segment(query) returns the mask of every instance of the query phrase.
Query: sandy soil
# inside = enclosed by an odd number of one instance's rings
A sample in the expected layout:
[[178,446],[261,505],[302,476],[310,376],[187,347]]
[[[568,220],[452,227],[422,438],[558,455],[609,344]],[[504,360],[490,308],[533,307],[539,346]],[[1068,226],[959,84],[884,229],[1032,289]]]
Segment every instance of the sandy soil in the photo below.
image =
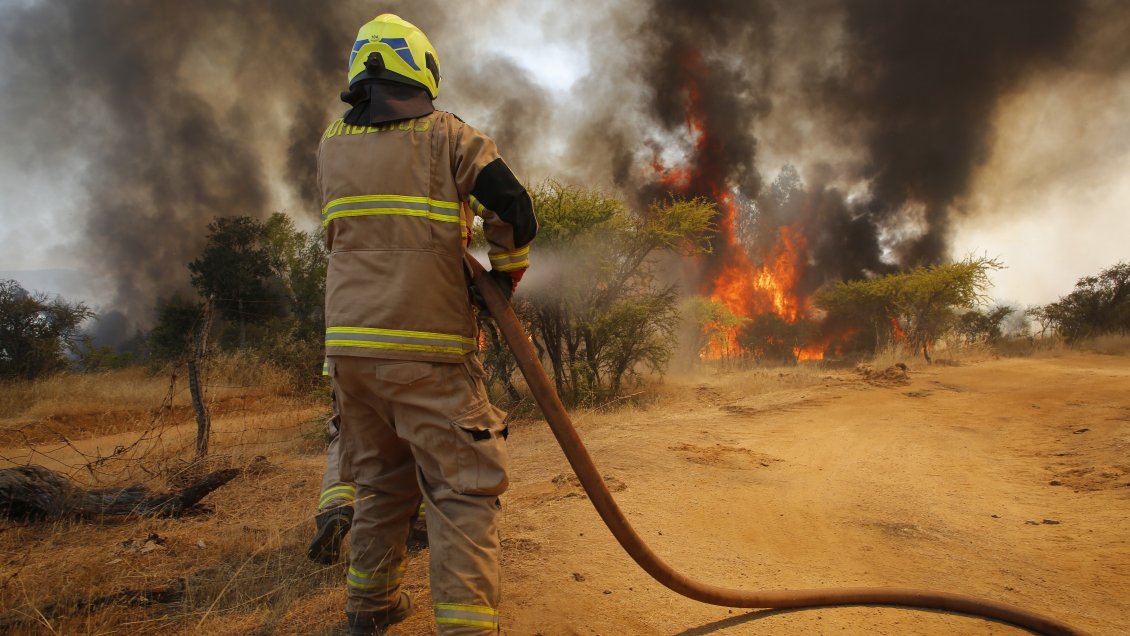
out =
[[[855,372],[804,368],[669,378],[652,406],[575,414],[582,436],[630,520],[658,553],[676,568],[708,583],[750,589],[867,586],[923,587],[982,596],[1039,610],[1098,634],[1130,634],[1130,357],[1067,354],[1059,357],[983,361],[955,366],[912,365],[906,384],[884,375],[869,383]],[[147,520],[119,526],[64,524],[53,534],[16,526],[0,529],[0,576],[8,609],[97,589],[143,586],[192,573],[194,584],[213,587],[185,618],[139,608],[104,612],[62,623],[61,633],[157,633],[260,634],[330,633],[326,627],[340,621],[344,591],[339,568],[317,568],[302,558],[319,486],[321,459],[315,448],[292,441],[304,421],[317,421],[319,405],[274,405],[275,415],[249,411],[219,419],[220,440],[246,455],[267,454],[272,470],[242,477],[209,497],[215,514],[186,520]],[[889,608],[839,608],[787,612],[728,610],[680,598],[651,580],[618,547],[583,494],[544,422],[519,422],[512,428],[513,486],[503,500],[504,575],[503,633],[516,635],[727,634],[1017,634],[1016,628],[967,617]],[[424,552],[412,560],[405,584],[421,609],[392,634],[432,634]],[[122,546],[153,531],[165,538],[167,549],[139,554]],[[111,436],[79,440],[60,452],[88,452],[120,442]],[[50,448],[0,449],[6,459],[43,456]],[[60,562],[67,563],[68,577],[57,577]]]
[[[756,372],[673,381],[669,397],[648,410],[578,417],[582,434],[637,530],[676,568],[710,583],[747,589],[852,586],[924,587],[978,595],[1039,610],[1099,634],[1130,634],[1130,359],[1106,356],[1069,356],[1049,359],[997,360],[968,366],[911,368],[909,385],[872,386],[849,374]],[[545,425],[530,425],[513,436],[515,484],[504,502],[506,599],[502,607],[506,634],[1010,634],[1019,629],[971,618],[887,608],[845,608],[786,612],[729,610],[686,601],[653,582],[623,554],[579,490]]]

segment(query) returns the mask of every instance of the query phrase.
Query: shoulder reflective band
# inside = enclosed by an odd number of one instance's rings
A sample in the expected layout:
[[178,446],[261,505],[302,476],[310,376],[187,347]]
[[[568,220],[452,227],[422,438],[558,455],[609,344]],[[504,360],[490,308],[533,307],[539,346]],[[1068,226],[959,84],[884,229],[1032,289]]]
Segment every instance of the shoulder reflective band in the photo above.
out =
[[497,630],[499,622],[499,612],[491,607],[445,603],[437,603],[433,605],[437,624],[459,625],[476,627]]
[[322,492],[319,500],[318,509],[323,510],[331,507],[330,504],[341,502],[339,505],[345,505],[353,502],[356,497],[356,491],[355,486],[349,485],[337,485]]
[[493,269],[501,271],[511,271],[519,269],[524,269],[529,267],[529,245],[524,247],[510,252],[492,253],[488,255]]
[[459,223],[461,219],[459,203],[435,200],[425,197],[420,197],[393,195],[364,195],[336,199],[327,204],[322,210],[322,224],[326,225],[335,218],[365,216],[397,215],[426,218],[434,221]]
[[396,589],[403,577],[405,570],[405,566],[401,565],[397,567],[371,572],[362,571],[350,566],[347,573],[347,586],[357,590],[390,592]]
[[477,341],[473,338],[451,334],[358,327],[329,327],[326,331],[325,347],[349,347],[459,354],[466,354],[477,350]]

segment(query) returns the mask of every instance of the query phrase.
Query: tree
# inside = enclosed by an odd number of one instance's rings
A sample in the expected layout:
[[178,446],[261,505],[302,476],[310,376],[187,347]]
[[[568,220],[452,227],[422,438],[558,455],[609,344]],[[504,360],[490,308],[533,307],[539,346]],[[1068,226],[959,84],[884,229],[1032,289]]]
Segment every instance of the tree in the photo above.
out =
[[148,335],[148,346],[151,358],[160,361],[177,361],[183,359],[189,353],[196,327],[203,317],[203,305],[199,302],[187,299],[179,295],[175,295],[167,299],[158,299],[157,303],[155,324]]
[[72,352],[76,358],[75,365],[78,371],[90,373],[124,368],[136,364],[138,358],[132,351],[119,351],[110,346],[96,344],[92,337],[85,335],[80,338]]
[[324,230],[312,233],[297,230],[291,218],[284,213],[275,212],[263,226],[263,241],[272,275],[285,296],[290,314],[297,323],[297,328],[303,336],[309,335],[320,338],[324,333],[324,301],[327,259]]
[[540,354],[548,361],[558,392],[566,402],[576,404],[615,396],[644,369],[663,371],[671,358],[679,319],[675,286],[659,284],[655,275],[656,259],[662,254],[700,254],[708,250],[714,206],[702,200],[671,200],[655,203],[642,215],[631,213],[620,199],[597,191],[550,182],[531,191],[539,217],[536,262],[518,297],[517,310]]
[[734,346],[737,342],[737,329],[749,320],[737,315],[720,301],[701,296],[693,296],[684,304],[683,313],[686,321],[693,330],[693,355],[696,360],[709,353],[713,353],[724,357],[734,352]]
[[41,293],[29,293],[13,280],[0,280],[0,377],[33,379],[42,375],[63,369],[67,366],[67,353],[75,350],[81,342],[80,323],[95,315],[81,302],[69,303],[57,296],[53,298]]
[[737,342],[741,349],[753,356],[754,360],[758,362],[767,361],[791,366],[797,364],[797,351],[805,345],[807,340],[816,330],[816,326],[807,321],[790,322],[772,313],[759,315],[738,328]]
[[920,268],[871,280],[842,282],[817,296],[816,304],[830,313],[851,318],[874,330],[876,348],[892,335],[904,342],[913,355],[921,354],[930,363],[930,350],[935,342],[957,322],[959,309],[969,310],[986,301],[985,293],[991,285],[987,274],[1004,266],[996,259],[970,257],[957,263]]
[[991,344],[998,342],[1004,335],[1003,324],[1008,317],[1017,311],[1016,308],[1006,305],[1001,305],[984,310],[972,309],[961,315],[956,326],[958,333],[967,344],[973,344],[979,342]]
[[1045,325],[1054,329],[1070,342],[1107,333],[1130,333],[1130,262],[1120,262],[1097,275],[1084,277],[1078,280],[1073,291],[1056,302],[1029,310],[1029,314]]
[[279,296],[271,287],[271,255],[265,244],[266,227],[251,217],[237,216],[233,217],[217,217],[207,226],[208,232],[205,248],[199,257],[188,264],[192,285],[203,298],[212,298],[222,317],[237,323],[239,327],[239,347],[246,347],[246,327],[248,323],[261,323],[278,315]]
[[295,379],[307,386],[320,378],[324,353],[325,315],[325,287],[327,263],[324,229],[313,232],[299,231],[287,215],[276,212],[265,222],[263,240],[272,274],[270,283],[281,300],[282,314],[265,325],[258,347],[268,359],[282,367],[295,370]]
[[[193,285],[201,296],[213,299],[219,315],[216,340],[221,347],[254,348],[267,360],[294,372],[294,379],[301,384],[313,383],[319,377],[323,358],[325,281],[327,262],[323,231],[309,232],[298,230],[290,216],[277,211],[264,222],[248,217],[218,218],[208,225],[208,239],[202,254],[189,264]],[[161,331],[162,352],[169,353],[166,343],[183,352],[184,336]],[[237,329],[235,343],[227,336],[233,323]],[[186,318],[169,314],[180,329]]]

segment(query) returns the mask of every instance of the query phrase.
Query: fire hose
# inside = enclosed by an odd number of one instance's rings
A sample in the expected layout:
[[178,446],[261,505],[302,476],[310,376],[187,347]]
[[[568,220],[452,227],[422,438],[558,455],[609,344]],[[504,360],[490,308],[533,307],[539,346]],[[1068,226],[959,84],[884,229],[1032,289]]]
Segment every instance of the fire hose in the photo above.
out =
[[1049,636],[1082,636],[1087,633],[1057,620],[1005,603],[947,592],[908,588],[843,588],[745,591],[704,584],[676,571],[656,554],[631,526],[609,491],[541,364],[537,353],[503,293],[480,264],[468,254],[466,262],[486,306],[502,333],[534,397],[572,468],[599,515],[621,546],[638,565],[657,581],[680,595],[701,602],[725,607],[775,609],[870,605],[890,606],[951,612],[997,620]]

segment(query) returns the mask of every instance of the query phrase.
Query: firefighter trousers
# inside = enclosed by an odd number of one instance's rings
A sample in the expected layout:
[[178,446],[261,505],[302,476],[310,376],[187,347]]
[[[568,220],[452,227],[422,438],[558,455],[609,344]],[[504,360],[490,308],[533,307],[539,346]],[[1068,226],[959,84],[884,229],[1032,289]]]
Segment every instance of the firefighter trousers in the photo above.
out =
[[327,422],[327,428],[330,439],[326,455],[326,465],[323,474],[322,485],[317,508],[318,512],[352,504],[355,498],[355,488],[351,483],[343,482],[340,473],[340,416],[336,394],[334,394],[332,400],[332,416]]
[[422,497],[427,510],[430,551],[429,578],[438,633],[447,636],[476,636],[498,632],[501,573],[497,521],[499,498],[508,485],[505,414],[487,401],[483,369],[474,353],[459,363],[404,361],[333,355],[329,363],[341,415],[341,479],[356,486],[346,609],[350,612],[384,611],[397,602],[406,559],[405,544],[411,520]]

